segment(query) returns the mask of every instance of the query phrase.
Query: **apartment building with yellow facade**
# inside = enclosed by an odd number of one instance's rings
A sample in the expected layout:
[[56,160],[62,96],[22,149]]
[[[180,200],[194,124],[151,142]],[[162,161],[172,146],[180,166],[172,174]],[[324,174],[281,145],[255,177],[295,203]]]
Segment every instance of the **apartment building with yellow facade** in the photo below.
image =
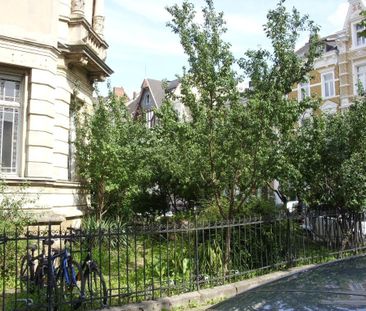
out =
[[[361,12],[366,9],[362,0],[348,0],[349,4],[348,10],[345,19],[343,29],[322,39],[324,48],[323,52],[320,57],[316,60],[313,71],[309,73],[307,81],[296,85],[288,97],[300,100],[306,96],[319,96],[322,100],[321,110],[326,113],[336,113],[348,108],[359,93],[362,88],[366,88],[366,38],[360,34],[365,29],[360,23],[362,20]],[[307,49],[307,44],[297,51],[300,56],[306,57]]]

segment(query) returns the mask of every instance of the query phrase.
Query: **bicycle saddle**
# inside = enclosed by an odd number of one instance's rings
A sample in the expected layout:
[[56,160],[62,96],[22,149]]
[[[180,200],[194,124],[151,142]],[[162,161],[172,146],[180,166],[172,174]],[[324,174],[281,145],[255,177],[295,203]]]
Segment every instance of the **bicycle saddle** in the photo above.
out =
[[32,251],[38,250],[37,249],[37,245],[35,244],[31,245],[28,245],[27,248],[28,249]]
[[42,241],[44,245],[46,245],[51,246],[54,242],[54,240],[50,239],[46,239]]

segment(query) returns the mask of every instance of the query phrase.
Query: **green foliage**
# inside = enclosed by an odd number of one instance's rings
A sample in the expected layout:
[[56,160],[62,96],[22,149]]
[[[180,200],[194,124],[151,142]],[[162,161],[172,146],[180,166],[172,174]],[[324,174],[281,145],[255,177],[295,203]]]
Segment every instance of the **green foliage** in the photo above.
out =
[[26,191],[27,188],[26,185],[22,185],[22,186],[9,188],[6,184],[4,180],[0,180],[0,236],[4,230],[8,233],[15,232],[16,228],[20,229],[31,223],[32,223],[33,219],[32,215],[26,212],[24,209],[27,205],[34,204],[36,199],[31,197]]
[[272,219],[276,217],[279,213],[281,210],[275,204],[274,200],[272,199],[267,199],[260,197],[252,197],[249,201],[247,205],[247,211],[245,216],[253,216],[262,217],[266,219]]
[[[245,56],[239,63],[245,74],[250,78],[252,87],[245,92],[248,107],[251,111],[251,117],[254,121],[255,125],[252,136],[259,142],[255,155],[256,162],[256,171],[261,170],[262,175],[268,186],[272,187],[272,181],[276,179],[280,181],[281,189],[278,194],[285,204],[288,199],[288,180],[297,174],[297,170],[287,158],[288,145],[293,131],[297,122],[306,110],[311,108],[315,109],[319,104],[319,99],[311,98],[300,101],[296,99],[289,99],[286,95],[290,93],[294,85],[304,81],[308,73],[312,70],[314,61],[319,54],[318,27],[306,16],[301,16],[295,8],[289,13],[284,5],[285,1],[280,0],[275,10],[270,10],[267,16],[268,21],[264,28],[267,38],[272,42],[273,52],[261,49],[254,51],[248,51]],[[305,57],[297,55],[295,47],[300,34],[305,32],[309,34],[308,51]]]
[[152,178],[151,185],[155,185],[154,191],[159,192],[161,196],[166,196],[170,205],[177,211],[179,204],[184,205],[185,209],[192,210],[196,202],[202,197],[205,187],[204,183],[195,174],[195,168],[191,165],[196,155],[191,153],[189,136],[190,134],[190,125],[186,122],[179,120],[171,101],[177,100],[168,93],[167,98],[160,110],[155,113],[159,119],[159,123],[153,130],[153,137],[154,141],[152,143],[154,152],[151,155],[151,159],[150,163],[152,174]]
[[166,196],[161,194],[161,191],[152,191],[148,192],[142,192],[138,195],[134,197],[133,201],[131,203],[131,207],[134,212],[140,214],[146,218],[154,218],[154,216],[158,216],[163,214],[167,212],[169,208],[167,201]]
[[[114,249],[117,245],[126,245],[126,240],[123,234],[125,232],[125,228],[124,224],[121,219],[111,218],[98,219],[94,216],[88,216],[83,218],[81,227],[83,231],[86,236],[83,247],[86,249],[89,247],[98,248],[102,244],[108,245]],[[115,233],[117,234],[111,234],[111,232]]]
[[[307,101],[299,102],[286,99],[285,95],[290,92],[294,84],[303,81],[306,74],[311,68],[317,53],[317,28],[306,16],[302,17],[295,9],[290,14],[285,8],[284,1],[280,1],[276,9],[268,13],[268,21],[264,28],[267,36],[272,41],[273,53],[264,50],[250,51],[238,63],[245,76],[251,79],[253,88],[244,94],[240,94],[237,87],[240,79],[234,69],[237,63],[230,50],[230,44],[222,40],[222,36],[226,31],[223,13],[217,13],[214,8],[213,1],[207,0],[203,11],[203,24],[195,23],[195,11],[192,3],[185,0],[180,8],[177,4],[167,9],[172,16],[172,21],[168,24],[174,33],[179,35],[183,48],[188,58],[189,67],[182,76],[182,94],[179,100],[190,112],[190,121],[183,125],[176,117],[166,117],[160,125],[163,132],[174,133],[181,133],[177,141],[186,149],[175,158],[186,168],[184,172],[192,184],[200,190],[198,204],[205,202],[216,206],[222,218],[231,219],[241,211],[255,190],[276,177],[278,167],[285,162],[279,157],[281,144],[286,141],[288,133],[303,112],[314,103]],[[295,53],[295,47],[299,34],[304,31],[310,32],[309,51],[305,61]]]
[[291,142],[288,147],[288,158],[297,170],[297,176],[291,180],[293,186],[302,200],[310,206],[315,208],[320,206],[340,212],[363,211],[366,206],[366,169],[365,165],[366,153],[366,131],[364,125],[366,121],[366,100],[363,98],[356,101],[347,111],[334,115],[315,114],[301,127],[296,130]]
[[141,122],[136,122],[130,117],[123,100],[117,98],[110,94],[108,98],[99,97],[93,104],[92,111],[87,107],[80,108],[76,114],[75,120],[77,137],[75,142],[78,173],[79,177],[87,190],[91,193],[92,202],[90,211],[100,219],[108,212],[116,214],[129,214],[124,210],[131,194],[142,179],[148,174],[143,163],[147,160],[144,151],[148,150],[149,133]]
[[[362,11],[361,14],[361,15],[363,18],[363,19],[360,24],[360,25],[365,27],[366,25],[366,11]],[[366,37],[366,30],[363,30],[361,33],[362,36]]]

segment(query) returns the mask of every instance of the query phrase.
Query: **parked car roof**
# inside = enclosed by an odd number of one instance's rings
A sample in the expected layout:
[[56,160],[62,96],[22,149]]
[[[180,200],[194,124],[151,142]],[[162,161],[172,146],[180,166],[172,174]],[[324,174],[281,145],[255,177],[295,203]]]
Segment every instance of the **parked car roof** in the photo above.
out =
[[340,310],[345,311],[366,310],[366,257],[363,256],[334,262],[272,282],[231,298],[208,309],[208,310],[237,311],[246,310],[301,311],[313,311]]

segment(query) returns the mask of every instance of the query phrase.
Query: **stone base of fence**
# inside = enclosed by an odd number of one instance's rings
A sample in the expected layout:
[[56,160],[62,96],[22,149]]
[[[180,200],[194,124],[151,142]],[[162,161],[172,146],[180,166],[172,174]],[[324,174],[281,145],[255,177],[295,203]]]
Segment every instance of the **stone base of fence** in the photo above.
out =
[[281,271],[270,273],[265,275],[242,281],[230,284],[197,291],[170,297],[167,297],[156,300],[145,301],[140,303],[129,304],[127,305],[105,309],[102,311],[152,311],[173,310],[176,308],[181,308],[185,310],[189,309],[191,305],[207,305],[207,309],[209,304],[214,300],[227,299],[247,291],[261,285],[304,271],[319,265],[307,265],[300,267],[296,267]]

